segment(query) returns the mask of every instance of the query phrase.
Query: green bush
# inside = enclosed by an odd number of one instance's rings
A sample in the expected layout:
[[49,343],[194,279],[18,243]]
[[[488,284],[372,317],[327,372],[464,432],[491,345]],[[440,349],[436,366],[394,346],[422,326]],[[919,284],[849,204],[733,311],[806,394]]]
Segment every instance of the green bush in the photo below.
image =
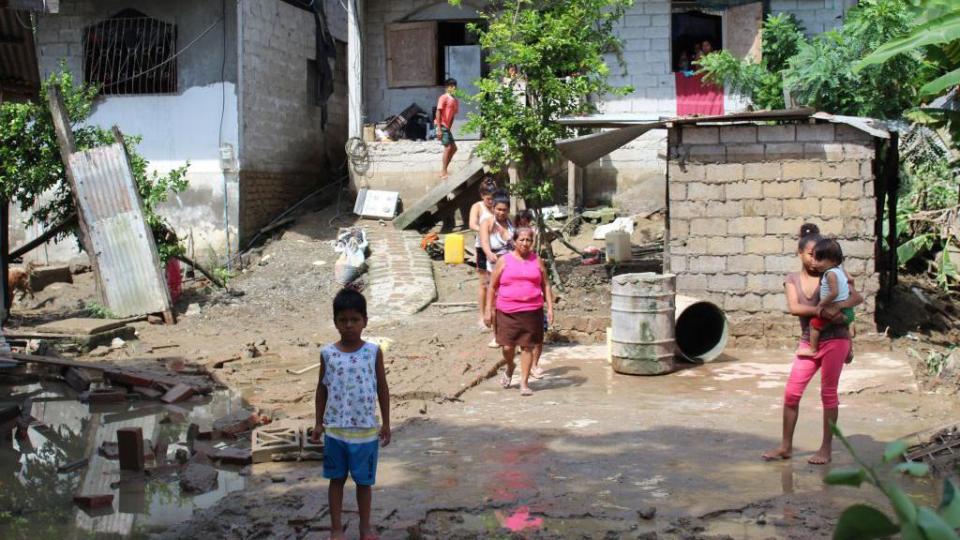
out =
[[[56,225],[75,211],[70,185],[66,178],[51,116],[45,98],[35,102],[13,103],[8,102],[0,103],[0,199],[15,202],[21,210],[29,215],[28,224]],[[148,163],[135,149],[141,137],[124,134],[124,141],[130,160],[134,179],[143,202],[145,217],[154,234],[160,256],[164,263],[169,257],[182,253],[182,248],[168,223],[157,212],[157,206],[165,201],[170,192],[182,192],[187,188],[186,171],[189,164],[170,171],[167,175],[147,174]],[[75,83],[71,74],[63,68],[60,73],[51,75],[42,85],[41,99],[52,84],[60,87],[67,113],[72,123],[77,149],[81,151],[115,142],[113,134],[109,129],[82,124],[90,115],[98,90],[95,86]],[[78,231],[74,229],[65,231],[58,236],[58,240]]]

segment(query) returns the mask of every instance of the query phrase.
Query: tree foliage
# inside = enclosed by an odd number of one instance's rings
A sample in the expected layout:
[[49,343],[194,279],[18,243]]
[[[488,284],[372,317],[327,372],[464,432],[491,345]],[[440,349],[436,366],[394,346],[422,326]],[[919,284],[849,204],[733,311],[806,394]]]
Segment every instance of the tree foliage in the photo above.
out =
[[724,49],[707,55],[698,61],[699,70],[707,81],[727,85],[730,90],[741,94],[750,99],[755,107],[762,109],[779,109],[784,107],[783,80],[782,72],[787,66],[787,61],[798,52],[799,45],[804,39],[802,26],[793,14],[770,14],[765,21],[762,28],[761,61],[757,63],[750,61],[741,61]]
[[[66,178],[51,115],[46,101],[19,103],[3,102],[0,106],[0,199],[13,202],[29,216],[28,223],[52,226],[62,221],[75,211],[71,188]],[[136,185],[143,201],[145,217],[154,234],[162,261],[183,251],[170,226],[157,212],[157,206],[165,201],[170,192],[183,192],[187,186],[186,174],[187,165],[175,169],[164,175],[147,173],[148,163],[135,149],[141,137],[124,134],[124,140]],[[91,113],[98,90],[95,86],[76,84],[68,71],[62,70],[43,82],[40,96],[45,96],[50,85],[59,85],[66,110],[73,126],[77,149],[81,151],[116,142],[111,130],[85,124]],[[75,228],[59,235],[58,240],[79,232]]]
[[[606,95],[626,95],[631,88],[613,86],[607,81],[611,70],[607,60],[611,55],[619,57],[621,42],[613,30],[632,0],[505,0],[493,3],[483,14],[483,23],[473,25],[491,68],[488,74],[476,83],[479,93],[468,98],[476,105],[477,112],[469,115],[466,129],[480,132],[483,137],[475,152],[493,169],[502,169],[513,163],[517,165],[520,181],[520,196],[541,200],[549,198],[549,184],[544,177],[544,163],[557,156],[555,141],[573,135],[573,130],[558,123],[560,117],[592,113],[598,109],[594,99]],[[517,99],[517,84],[525,85],[525,99]],[[515,66],[517,74],[512,80],[508,73],[508,66]]]
[[808,39],[802,36],[802,30],[791,16],[770,15],[763,27],[763,59],[760,64],[739,61],[725,51],[718,51],[700,60],[701,71],[709,80],[731,85],[732,89],[746,95],[760,108],[783,108],[782,87],[786,89],[797,104],[832,113],[882,118],[899,118],[918,98],[920,86],[932,79],[934,71],[928,64],[911,55],[895,55],[885,64],[855,69],[860,59],[890,40],[908,33],[912,13],[906,0],[863,0],[846,14],[843,25]]

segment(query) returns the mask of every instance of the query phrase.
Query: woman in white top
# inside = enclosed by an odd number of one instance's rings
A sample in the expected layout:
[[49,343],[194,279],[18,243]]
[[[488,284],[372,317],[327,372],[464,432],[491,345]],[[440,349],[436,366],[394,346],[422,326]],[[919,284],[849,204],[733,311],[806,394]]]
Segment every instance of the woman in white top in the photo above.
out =
[[[514,246],[513,240],[515,229],[513,222],[509,219],[510,207],[510,199],[508,193],[502,189],[498,189],[493,195],[493,218],[484,220],[480,226],[479,236],[481,245],[480,249],[484,254],[488,275],[488,279],[494,268],[499,257],[512,251]],[[487,346],[494,348],[499,347],[495,338]]]
[[489,273],[487,269],[486,255],[481,247],[480,232],[481,225],[489,219],[493,218],[493,194],[497,189],[497,185],[493,178],[487,176],[481,181],[479,191],[481,200],[472,205],[469,216],[469,228],[476,232],[475,250],[479,285],[478,293],[479,325],[486,330],[483,320],[485,310],[486,291],[489,284]]

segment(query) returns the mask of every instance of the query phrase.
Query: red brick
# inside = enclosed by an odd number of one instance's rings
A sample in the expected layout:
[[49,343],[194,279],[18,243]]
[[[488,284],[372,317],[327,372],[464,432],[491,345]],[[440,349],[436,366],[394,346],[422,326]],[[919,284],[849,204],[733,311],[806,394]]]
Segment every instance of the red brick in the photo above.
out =
[[164,403],[175,403],[184,400],[190,397],[195,393],[195,389],[193,387],[183,384],[177,384],[165,393],[160,399]]
[[144,469],[144,442],[141,428],[137,427],[129,427],[117,429],[117,437],[120,465],[120,470],[141,471]]
[[91,509],[104,508],[112,505],[113,498],[113,494],[105,494],[101,495],[74,495],[73,500],[76,504],[84,508]]

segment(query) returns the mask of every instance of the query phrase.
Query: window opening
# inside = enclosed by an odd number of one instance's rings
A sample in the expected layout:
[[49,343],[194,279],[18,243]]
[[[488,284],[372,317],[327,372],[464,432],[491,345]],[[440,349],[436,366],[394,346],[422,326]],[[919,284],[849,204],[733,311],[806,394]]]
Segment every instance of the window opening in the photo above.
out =
[[176,42],[176,26],[150,17],[136,10],[126,9],[109,18],[86,28],[84,36],[84,74],[86,83],[100,85],[102,94],[113,95],[176,93],[177,89]]
[[694,70],[697,68],[691,63],[703,54],[706,47],[708,53],[723,48],[722,34],[722,17],[718,15],[712,15],[698,11],[688,11],[681,13],[673,13],[672,18],[671,38],[672,54],[672,70],[676,72]]

